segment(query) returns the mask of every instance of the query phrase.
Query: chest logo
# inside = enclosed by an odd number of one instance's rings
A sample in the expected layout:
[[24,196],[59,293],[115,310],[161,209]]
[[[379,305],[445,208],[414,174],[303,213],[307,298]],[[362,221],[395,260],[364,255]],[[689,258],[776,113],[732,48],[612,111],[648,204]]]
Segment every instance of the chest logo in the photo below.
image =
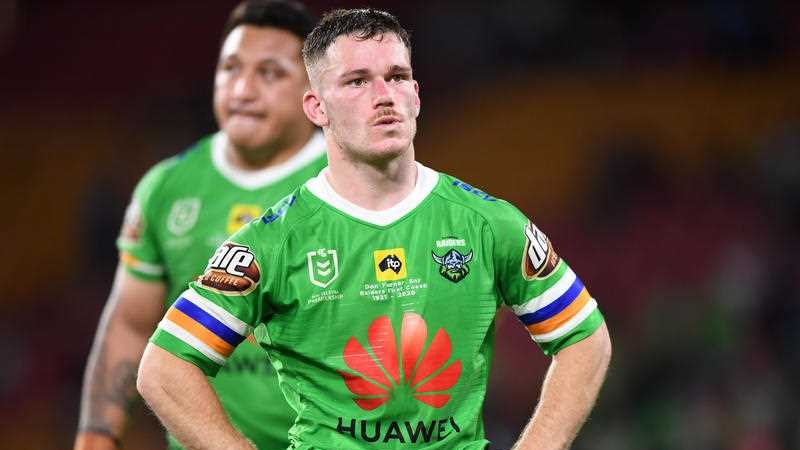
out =
[[377,281],[391,281],[403,279],[407,277],[406,256],[403,248],[392,248],[394,249],[378,250],[373,252],[375,267],[375,272]]
[[441,256],[432,251],[432,256],[435,262],[439,264],[439,273],[446,279],[452,282],[457,283],[464,279],[468,275],[470,271],[468,264],[473,259],[473,251],[471,250],[465,255],[454,249],[451,249]]
[[377,317],[370,325],[367,331],[368,350],[352,335],[345,345],[343,353],[344,364],[353,372],[340,371],[347,389],[354,395],[353,401],[363,410],[374,410],[393,398],[409,396],[434,408],[443,408],[452,396],[447,392],[458,382],[462,369],[460,359],[447,364],[452,354],[452,345],[449,336],[443,327],[438,330],[428,344],[428,331],[426,322],[418,313],[406,312],[403,316],[399,339],[388,316]]
[[167,219],[167,228],[175,235],[181,236],[193,228],[198,219],[201,202],[200,198],[185,198],[174,201]]
[[320,248],[319,250],[313,251],[307,253],[308,274],[311,282],[315,285],[324,288],[328,287],[339,275],[339,264],[336,250]]
[[264,209],[257,205],[245,204],[235,204],[231,209],[228,216],[227,229],[228,234],[233,234],[246,224],[259,217]]

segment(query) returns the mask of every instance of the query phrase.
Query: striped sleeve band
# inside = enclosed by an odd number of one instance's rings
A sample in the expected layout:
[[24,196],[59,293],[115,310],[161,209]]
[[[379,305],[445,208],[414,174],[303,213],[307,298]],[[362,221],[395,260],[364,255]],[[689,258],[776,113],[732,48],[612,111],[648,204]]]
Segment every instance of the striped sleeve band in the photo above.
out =
[[134,271],[142,273],[146,275],[155,277],[164,275],[164,270],[163,266],[149,263],[140,260],[127,251],[120,252],[120,260],[125,266]]
[[512,307],[515,313],[526,326],[531,334],[534,341],[541,343],[550,342],[568,334],[582,323],[597,308],[597,304],[581,281],[571,269],[567,268],[558,281],[542,293],[522,304]]
[[193,290],[189,289],[183,292],[177,301],[170,307],[165,316],[159,324],[159,328],[190,346],[218,364],[223,365],[238,344],[242,342],[251,330],[249,326],[219,306],[207,300]]

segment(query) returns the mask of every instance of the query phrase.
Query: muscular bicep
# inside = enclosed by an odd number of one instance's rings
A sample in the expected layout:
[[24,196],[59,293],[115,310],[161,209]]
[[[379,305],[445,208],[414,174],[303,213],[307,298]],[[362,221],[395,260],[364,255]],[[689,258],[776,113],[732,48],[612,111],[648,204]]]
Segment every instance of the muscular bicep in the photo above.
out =
[[511,211],[507,220],[499,220],[494,223],[495,257],[499,287],[505,302],[529,331],[532,338],[547,355],[553,355],[565,348],[586,338],[596,331],[604,320],[596,301],[578,276],[556,252],[551,241],[540,229],[518,211]]
[[216,395],[199,367],[152,343],[145,348],[137,379],[137,387],[142,396],[172,434],[187,448],[207,449],[254,450],[253,446],[231,425]]
[[166,286],[163,281],[144,280],[136,277],[120,265],[117,270],[108,306],[109,312],[115,320],[123,324],[133,332],[148,337],[152,334],[159,320],[163,314]]
[[137,368],[148,338],[155,328],[161,315],[165,286],[161,281],[144,281],[137,278],[120,265],[116,273],[112,289],[105,306],[88,360],[82,395],[80,428],[112,436],[121,436],[126,423],[129,409],[136,398],[134,385]]
[[[604,373],[610,360],[612,348],[608,329],[604,321],[593,333],[584,339],[564,349],[553,356],[555,363],[569,360],[573,360],[580,363],[584,363],[591,369],[596,369],[600,370]],[[588,363],[596,360],[597,367],[590,367],[593,365]]]

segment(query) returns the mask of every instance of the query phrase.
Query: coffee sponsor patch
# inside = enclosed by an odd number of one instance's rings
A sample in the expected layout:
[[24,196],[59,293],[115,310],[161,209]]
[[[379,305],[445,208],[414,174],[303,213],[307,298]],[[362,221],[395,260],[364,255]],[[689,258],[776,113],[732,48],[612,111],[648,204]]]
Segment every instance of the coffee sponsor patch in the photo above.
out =
[[256,286],[260,278],[260,271],[254,255],[247,246],[226,242],[220,246],[210,260],[205,272],[198,280],[202,286],[213,291],[228,295],[244,295],[250,293]]
[[522,260],[522,272],[525,279],[531,280],[544,278],[551,274],[560,261],[560,257],[555,252],[550,241],[545,234],[540,231],[533,223],[529,221],[525,228],[526,242]]

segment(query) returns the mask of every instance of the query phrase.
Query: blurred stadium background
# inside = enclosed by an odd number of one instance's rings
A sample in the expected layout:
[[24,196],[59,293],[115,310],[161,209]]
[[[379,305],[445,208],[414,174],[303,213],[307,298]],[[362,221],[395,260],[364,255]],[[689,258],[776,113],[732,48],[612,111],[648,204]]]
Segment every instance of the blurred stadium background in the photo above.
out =
[[[392,10],[413,33],[416,78],[420,79],[423,105],[416,151],[420,160],[517,204],[540,225],[598,298],[612,332],[616,352],[600,402],[574,448],[578,450],[674,449],[787,450],[800,448],[800,271],[794,259],[800,246],[800,3],[793,1],[700,0],[693,2],[641,1],[499,0],[475,3],[428,1],[306,2],[319,13],[336,6],[374,5]],[[220,29],[235,1],[192,2],[0,1],[0,149],[5,169],[1,179],[3,255],[0,343],[0,441],[5,449],[69,448],[76,424],[82,370],[116,262],[115,238],[133,185],[149,166],[215,129],[209,101]],[[484,419],[497,448],[509,448],[534,406],[546,361],[509,313],[500,314],[495,365]],[[139,408],[125,448],[158,448],[161,437],[152,417]]]

